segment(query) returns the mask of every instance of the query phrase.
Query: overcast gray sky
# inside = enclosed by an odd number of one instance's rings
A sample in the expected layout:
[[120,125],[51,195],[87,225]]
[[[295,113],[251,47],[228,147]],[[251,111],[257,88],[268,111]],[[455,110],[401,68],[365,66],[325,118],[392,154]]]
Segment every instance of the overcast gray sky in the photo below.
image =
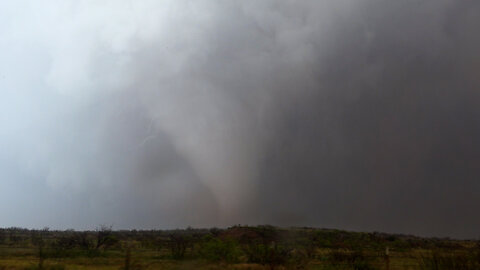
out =
[[170,228],[192,226],[227,226],[238,224],[302,225],[368,231],[399,232],[433,236],[480,237],[480,105],[480,2],[448,0],[349,0],[141,1],[22,1],[0,1],[0,226],[90,229],[104,223],[118,228]]

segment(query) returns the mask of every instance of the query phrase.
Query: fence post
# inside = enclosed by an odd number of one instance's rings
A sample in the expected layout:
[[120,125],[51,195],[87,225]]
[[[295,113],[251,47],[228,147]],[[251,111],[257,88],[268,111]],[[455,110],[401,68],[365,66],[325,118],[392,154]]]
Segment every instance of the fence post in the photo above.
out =
[[125,259],[125,263],[124,270],[128,270],[130,269],[131,259],[131,250],[130,246],[128,246],[126,252]]
[[385,258],[386,268],[384,269],[389,270],[390,270],[390,266],[389,253],[389,247],[387,246],[385,250]]

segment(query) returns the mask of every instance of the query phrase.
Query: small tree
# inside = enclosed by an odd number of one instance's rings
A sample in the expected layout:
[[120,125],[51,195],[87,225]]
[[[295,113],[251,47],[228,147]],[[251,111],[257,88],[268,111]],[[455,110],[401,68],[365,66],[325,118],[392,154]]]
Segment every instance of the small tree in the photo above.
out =
[[0,244],[4,244],[6,240],[6,233],[2,228],[0,231]]
[[57,249],[65,250],[69,250],[74,248],[77,246],[81,246],[79,245],[78,244],[78,239],[76,233],[72,231],[66,231],[64,236],[63,234],[58,237],[55,242],[55,245]]
[[93,243],[91,239],[89,237],[89,233],[85,231],[81,232],[79,232],[75,233],[73,237],[76,240],[74,240],[77,246],[84,250],[88,250],[92,248],[93,247]]
[[38,231],[32,231],[31,240],[32,240],[32,244],[37,247],[38,263],[38,269],[43,269],[43,265],[46,258],[47,257],[44,249],[45,245],[45,236],[49,229],[47,228],[42,229],[44,230]]
[[191,241],[189,237],[185,235],[183,235],[179,233],[173,233],[169,235],[168,246],[171,252],[172,256],[172,258],[177,259],[183,259],[185,255],[187,249],[190,244]]
[[118,241],[114,236],[112,230],[112,226],[108,227],[104,225],[103,225],[98,229],[97,230],[97,239],[95,249],[98,250],[102,248],[105,249],[110,247],[116,244]]

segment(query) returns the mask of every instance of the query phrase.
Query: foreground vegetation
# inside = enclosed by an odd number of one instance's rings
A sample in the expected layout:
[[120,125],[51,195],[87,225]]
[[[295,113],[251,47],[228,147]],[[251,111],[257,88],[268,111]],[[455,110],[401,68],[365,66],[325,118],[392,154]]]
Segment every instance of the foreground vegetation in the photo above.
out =
[[270,226],[249,227],[245,226],[237,226],[226,229],[196,229],[188,228],[184,230],[114,231],[104,226],[94,231],[73,231],[30,230],[18,228],[0,229],[0,269],[122,269],[126,270],[141,269],[304,269],[432,269],[467,270],[480,268],[480,241],[441,239],[379,233],[366,233],[324,229],[302,228],[277,228]]

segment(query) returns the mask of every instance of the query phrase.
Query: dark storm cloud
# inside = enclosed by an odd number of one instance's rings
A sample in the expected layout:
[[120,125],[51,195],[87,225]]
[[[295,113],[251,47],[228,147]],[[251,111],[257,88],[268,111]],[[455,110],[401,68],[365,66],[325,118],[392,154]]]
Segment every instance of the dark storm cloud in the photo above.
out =
[[319,52],[318,93],[312,102],[295,105],[276,119],[282,129],[274,139],[266,158],[262,185],[265,210],[275,220],[287,224],[292,222],[292,215],[301,224],[318,224],[355,229],[413,232],[429,235],[475,236],[479,221],[475,214],[480,202],[477,195],[480,187],[478,181],[479,126],[478,107],[478,54],[473,44],[478,43],[478,35],[474,32],[479,23],[472,15],[480,6],[474,3],[401,1],[393,2],[371,1],[358,9],[353,17],[335,20],[337,27],[326,39],[333,43],[331,49]]
[[[20,49],[8,58],[18,64],[1,70],[8,76],[3,82],[6,98],[17,105],[6,105],[1,114],[18,115],[4,120],[2,160],[16,160],[3,163],[5,175],[24,180],[5,185],[9,190],[46,182],[32,197],[49,206],[62,202],[49,217],[59,220],[54,226],[88,227],[100,223],[112,223],[118,227],[226,226],[238,223],[317,226],[465,237],[475,237],[480,221],[475,212],[480,204],[478,176],[480,126],[477,107],[480,63],[478,26],[480,5],[473,1],[346,1],[339,1],[147,2],[136,4],[106,1],[96,6],[88,4],[54,3],[19,11],[17,20],[12,19],[0,44],[3,51],[15,44]],[[9,216],[9,225],[42,226],[48,219],[33,222],[17,214]],[[21,82],[17,78],[26,70],[37,71]],[[27,203],[17,209],[32,211]]]

